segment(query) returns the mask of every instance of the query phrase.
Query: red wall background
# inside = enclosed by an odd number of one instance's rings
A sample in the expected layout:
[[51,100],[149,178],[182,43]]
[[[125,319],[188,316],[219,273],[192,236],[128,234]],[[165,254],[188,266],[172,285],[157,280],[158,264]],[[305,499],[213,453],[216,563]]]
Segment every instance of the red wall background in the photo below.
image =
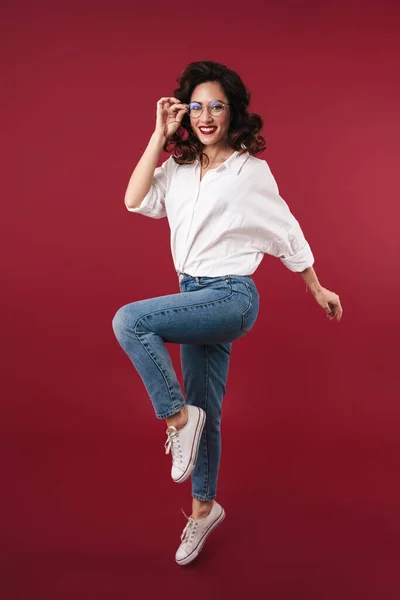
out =
[[[242,597],[317,600],[399,598],[398,572],[400,529],[399,296],[399,4],[394,2],[299,2],[283,0],[275,3],[147,3],[136,7],[127,2],[12,2],[1,6],[2,88],[1,100],[2,158],[2,272],[1,517],[1,577],[4,599],[109,599],[173,597],[184,592],[194,598]],[[341,322],[330,322],[296,275],[267,254],[254,276],[261,295],[261,310],[255,329],[233,347],[222,428],[223,447],[218,496],[228,515],[193,566],[180,570],[173,559],[185,521],[180,508],[190,512],[190,485],[176,486],[170,479],[170,457],[164,456],[165,423],[157,420],[140,378],[114,337],[111,322],[118,307],[128,302],[179,291],[170,252],[168,222],[131,214],[122,205],[127,182],[153,131],[157,99],[173,93],[177,76],[190,61],[206,59],[221,61],[239,73],[252,94],[250,109],[264,116],[267,150],[259,157],[268,160],[283,196],[300,222],[316,258],[314,266],[321,284],[339,294],[345,311]],[[179,346],[169,346],[180,380]]]

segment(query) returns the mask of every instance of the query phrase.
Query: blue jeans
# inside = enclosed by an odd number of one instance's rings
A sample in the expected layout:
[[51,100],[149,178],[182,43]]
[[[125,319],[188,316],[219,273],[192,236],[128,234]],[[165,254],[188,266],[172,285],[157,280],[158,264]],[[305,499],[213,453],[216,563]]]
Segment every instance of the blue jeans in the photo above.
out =
[[[141,300],[122,306],[115,314],[112,324],[115,335],[120,345],[129,357],[140,376],[152,402],[157,418],[164,419],[180,411],[186,403],[201,407],[206,413],[206,421],[201,440],[197,462],[192,475],[192,497],[206,501],[215,499],[221,452],[221,439],[220,428],[223,398],[225,394],[232,342],[244,336],[254,326],[259,310],[259,293],[251,276],[228,275],[215,277],[197,277],[178,272],[180,293]],[[165,343],[179,343],[185,396],[182,392]]]

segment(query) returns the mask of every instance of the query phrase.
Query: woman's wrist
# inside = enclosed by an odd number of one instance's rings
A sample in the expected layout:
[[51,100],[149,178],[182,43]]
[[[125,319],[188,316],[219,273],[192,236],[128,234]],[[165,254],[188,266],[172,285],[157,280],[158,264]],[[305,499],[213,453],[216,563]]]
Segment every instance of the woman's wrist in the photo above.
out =
[[322,290],[322,286],[318,283],[320,282],[314,282],[310,283],[306,283],[306,290],[309,289],[312,294],[312,295],[316,295],[318,293]]
[[164,135],[163,134],[156,131],[154,131],[151,137],[151,138],[153,141],[161,146],[161,148],[163,147],[166,141],[166,139]]
[[321,291],[322,287],[319,282],[316,274],[312,266],[306,269],[300,273],[306,286],[306,291],[308,288],[313,295],[314,295]]

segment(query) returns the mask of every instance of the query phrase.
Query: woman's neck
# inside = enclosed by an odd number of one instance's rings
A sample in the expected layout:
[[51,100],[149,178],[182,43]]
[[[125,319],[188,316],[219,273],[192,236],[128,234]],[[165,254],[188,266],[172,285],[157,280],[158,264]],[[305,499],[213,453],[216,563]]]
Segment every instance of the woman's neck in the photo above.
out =
[[203,158],[204,161],[203,166],[206,167],[225,162],[235,151],[230,147],[226,147],[222,149],[216,148],[203,148],[203,154],[207,156],[209,163]]

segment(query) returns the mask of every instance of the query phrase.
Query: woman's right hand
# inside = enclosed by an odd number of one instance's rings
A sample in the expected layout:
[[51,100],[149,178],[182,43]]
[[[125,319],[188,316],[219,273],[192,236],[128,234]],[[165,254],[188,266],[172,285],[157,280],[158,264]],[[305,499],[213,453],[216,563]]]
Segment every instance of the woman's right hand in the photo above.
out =
[[154,133],[161,136],[166,140],[170,138],[177,130],[180,126],[183,118],[187,110],[188,105],[180,102],[177,98],[171,97],[163,97],[157,102],[156,125]]

